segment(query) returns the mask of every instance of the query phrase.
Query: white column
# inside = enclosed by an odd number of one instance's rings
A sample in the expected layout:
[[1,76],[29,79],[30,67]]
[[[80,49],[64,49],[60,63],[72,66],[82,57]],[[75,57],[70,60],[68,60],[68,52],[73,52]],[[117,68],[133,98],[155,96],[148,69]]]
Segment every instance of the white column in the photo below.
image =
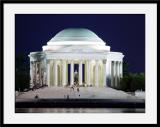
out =
[[115,61],[115,87],[117,87],[117,69],[118,71],[117,61]]
[[111,62],[108,58],[106,62],[107,66],[106,65],[107,69],[106,67],[107,72],[107,84],[108,82],[107,86],[111,86]]
[[68,85],[68,61],[66,61],[66,85]]
[[33,65],[31,60],[30,63],[30,86],[33,86]]
[[119,63],[119,77],[120,79],[122,75],[121,72],[121,60]]
[[51,60],[50,63],[50,75],[52,75],[53,77],[50,76],[50,82],[51,86],[55,86],[55,71],[54,64],[54,60]]
[[90,61],[88,61],[88,74],[87,72],[88,76],[88,85],[92,84],[90,82],[91,79],[90,77],[91,71],[90,73],[91,65]]
[[103,79],[103,86],[106,87],[106,60],[103,60],[103,73],[104,71],[103,76],[104,76]]
[[115,87],[115,79],[116,67],[115,61],[113,61],[113,87]]
[[54,85],[57,86],[59,85],[57,84],[58,82],[57,78],[58,80],[57,71],[57,62],[58,61],[54,60]]
[[50,61],[48,59],[47,66],[47,84],[50,88]]
[[35,84],[34,85],[38,84],[37,83],[37,61],[35,61]]
[[65,86],[66,84],[66,61],[64,59],[62,62],[63,65],[61,66],[63,66],[62,71],[62,85]]
[[74,65],[73,61],[71,61],[70,74],[70,85],[74,85]]
[[92,84],[90,82],[91,79],[90,78],[91,73],[90,72],[91,64],[90,66],[90,61],[88,59],[86,62],[86,67],[87,71],[86,71],[87,83],[86,81],[87,85],[88,85]]
[[107,74],[108,72],[108,77],[107,78],[109,82],[110,83],[106,85],[108,86],[111,86],[111,72],[112,68],[111,70],[112,65],[111,67],[111,61],[109,60],[107,60],[108,65],[107,70],[108,68]]
[[98,83],[98,79],[99,81],[98,76],[98,72],[99,74],[98,67],[98,60],[96,60],[95,73],[95,85],[97,88],[99,84]]
[[89,74],[88,69],[88,60],[86,60],[85,69],[85,79],[86,77],[85,81],[87,85],[89,85],[88,82],[88,72]]
[[39,67],[39,80],[41,87],[42,85],[42,81],[41,76],[42,78],[42,72],[41,67],[42,69],[42,64],[40,60]]
[[89,83],[88,82],[88,76],[87,78],[88,71],[87,73],[88,70],[87,61],[85,61],[85,84]]
[[121,60],[119,63],[119,78],[123,77],[122,76],[121,69]]
[[82,85],[82,61],[80,61],[79,64],[79,85]]
[[36,79],[36,62],[34,60],[33,65],[33,87],[35,85]]
[[114,87],[114,61],[111,61],[111,87]]
[[117,65],[117,85],[121,84],[120,83],[120,62],[118,60]]
[[118,86],[120,83],[120,61],[118,61]]
[[121,70],[120,72],[121,74],[121,79],[123,76],[123,62],[122,60],[120,66]]

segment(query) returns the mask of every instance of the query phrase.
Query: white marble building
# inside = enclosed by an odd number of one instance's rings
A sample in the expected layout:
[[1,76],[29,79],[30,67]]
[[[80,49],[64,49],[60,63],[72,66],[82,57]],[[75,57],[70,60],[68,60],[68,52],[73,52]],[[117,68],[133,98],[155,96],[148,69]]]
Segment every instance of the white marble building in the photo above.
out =
[[69,28],[61,31],[54,36],[51,40],[47,42],[47,45],[43,46],[43,51],[39,52],[32,52],[29,54],[30,60],[30,85],[32,86],[37,85],[41,86],[42,85],[48,85],[49,87],[60,86],[67,86],[65,85],[71,86],[77,84],[81,86],[106,87],[107,86],[115,88],[119,85],[120,78],[122,78],[123,74],[123,59],[124,55],[119,52],[110,52],[110,46],[106,45],[106,43],[93,32],[87,29],[83,28]]

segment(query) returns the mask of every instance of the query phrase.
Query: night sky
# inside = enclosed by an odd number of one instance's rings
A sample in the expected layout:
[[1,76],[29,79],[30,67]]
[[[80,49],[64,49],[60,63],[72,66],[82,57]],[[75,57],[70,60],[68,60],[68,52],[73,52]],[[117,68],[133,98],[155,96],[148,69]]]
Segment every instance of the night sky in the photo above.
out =
[[[125,56],[123,60],[129,64],[129,70],[132,72],[145,72],[145,15],[141,14],[104,14],[67,14],[57,14],[49,15],[43,14],[45,15],[39,14],[16,14],[15,19],[15,32],[16,36],[15,41],[16,45],[15,47],[16,51],[16,55],[23,52],[27,55],[31,52],[38,51],[42,51],[42,46],[47,44],[48,41],[57,33],[62,30],[66,28],[87,28],[95,33],[104,41],[111,47],[111,51],[122,52]],[[28,59],[29,62],[29,58]]]

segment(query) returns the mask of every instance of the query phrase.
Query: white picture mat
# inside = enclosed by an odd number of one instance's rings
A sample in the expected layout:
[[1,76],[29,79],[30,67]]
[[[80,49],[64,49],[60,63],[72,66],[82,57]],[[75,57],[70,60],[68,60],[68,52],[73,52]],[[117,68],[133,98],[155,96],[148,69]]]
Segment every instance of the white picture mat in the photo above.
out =
[[[119,124],[117,123],[156,123],[157,121],[157,60],[157,4],[4,4],[4,85],[4,123],[37,123],[41,124],[44,123],[48,124],[53,123],[111,123]],[[145,66],[146,98],[146,102],[145,113],[84,113],[25,113],[15,113],[15,53],[15,14],[145,14],[145,46]]]

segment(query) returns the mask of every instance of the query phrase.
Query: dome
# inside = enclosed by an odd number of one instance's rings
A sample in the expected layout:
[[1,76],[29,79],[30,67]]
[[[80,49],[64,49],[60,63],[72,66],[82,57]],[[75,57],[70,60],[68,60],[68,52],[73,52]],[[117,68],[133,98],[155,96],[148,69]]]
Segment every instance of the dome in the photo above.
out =
[[100,44],[104,45],[104,41],[95,34],[95,33],[88,29],[84,28],[68,28],[66,29],[65,29],[56,34],[47,44],[50,45],[62,45],[60,44],[67,45],[73,45],[76,44],[74,45],[84,44],[82,45],[86,44],[84,45],[91,44]]

